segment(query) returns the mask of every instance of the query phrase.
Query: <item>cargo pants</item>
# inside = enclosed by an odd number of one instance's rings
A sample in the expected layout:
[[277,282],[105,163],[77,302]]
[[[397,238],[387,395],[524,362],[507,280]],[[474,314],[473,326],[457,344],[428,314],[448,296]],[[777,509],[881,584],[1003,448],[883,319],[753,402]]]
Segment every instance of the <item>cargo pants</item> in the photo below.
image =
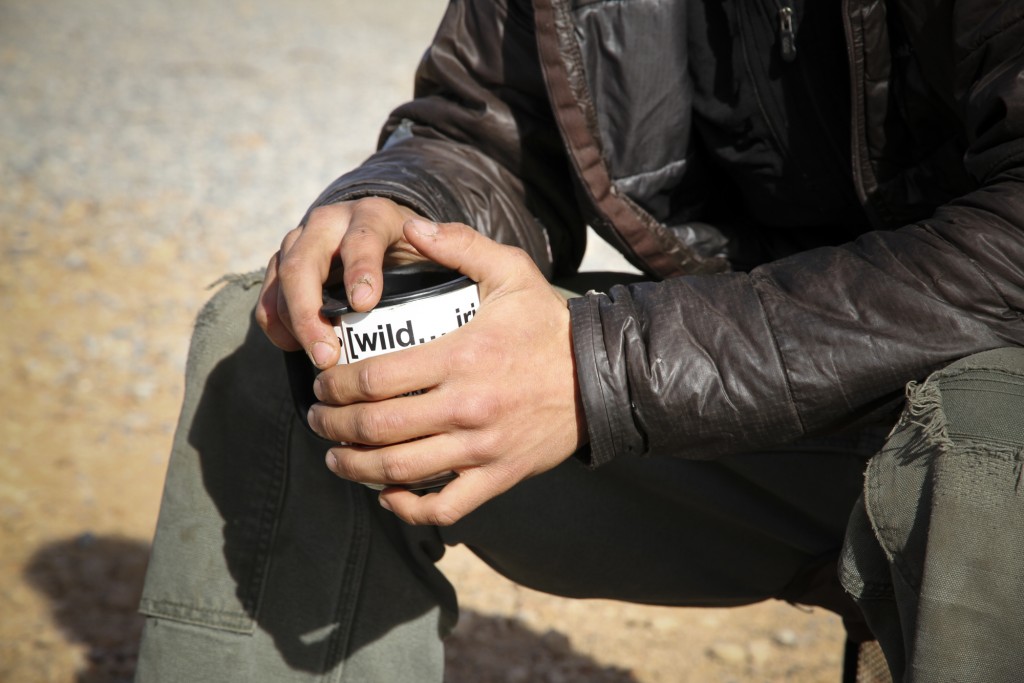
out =
[[968,358],[910,388],[907,409],[887,440],[887,428],[803,441],[779,450],[706,461],[659,458],[622,458],[591,472],[575,459],[513,488],[449,528],[409,527],[378,506],[374,490],[336,478],[322,463],[328,444],[305,430],[294,410],[281,353],[268,342],[251,318],[260,276],[235,276],[206,306],[197,320],[186,372],[186,392],[175,438],[141,606],[147,618],[136,677],[137,682],[442,682],[444,637],[458,618],[455,592],[434,564],[448,545],[465,543],[493,568],[521,585],[567,597],[597,597],[664,605],[729,607],[770,599],[825,606],[841,614],[855,638],[878,637],[896,680],[1014,680],[1024,665],[1024,509],[1020,493],[1024,415],[1024,349],[999,350]]

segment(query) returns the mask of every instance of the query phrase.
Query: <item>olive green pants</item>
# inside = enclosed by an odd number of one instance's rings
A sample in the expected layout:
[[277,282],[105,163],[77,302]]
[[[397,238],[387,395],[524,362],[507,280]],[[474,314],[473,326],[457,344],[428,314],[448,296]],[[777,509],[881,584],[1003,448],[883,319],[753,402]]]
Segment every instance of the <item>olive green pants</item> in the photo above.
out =
[[295,415],[282,357],[251,321],[258,277],[234,277],[210,302],[198,318],[187,368],[186,392],[166,482],[141,608],[147,617],[136,681],[227,682],[235,681],[440,682],[443,677],[442,638],[458,618],[454,590],[434,565],[449,544],[465,543],[495,569],[520,584],[568,597],[602,597],[664,605],[731,606],[775,598],[825,606],[843,614],[855,634],[862,615],[836,577],[857,597],[894,670],[917,673],[915,680],[1005,680],[1024,663],[1019,644],[1024,618],[1020,597],[1024,520],[1019,498],[1024,388],[1022,350],[1001,351],[971,359],[915,389],[908,412],[884,447],[885,433],[864,432],[802,442],[776,451],[706,461],[624,458],[591,472],[572,459],[550,472],[526,481],[447,529],[408,527],[378,506],[373,490],[336,478],[322,464],[328,444],[307,431]]

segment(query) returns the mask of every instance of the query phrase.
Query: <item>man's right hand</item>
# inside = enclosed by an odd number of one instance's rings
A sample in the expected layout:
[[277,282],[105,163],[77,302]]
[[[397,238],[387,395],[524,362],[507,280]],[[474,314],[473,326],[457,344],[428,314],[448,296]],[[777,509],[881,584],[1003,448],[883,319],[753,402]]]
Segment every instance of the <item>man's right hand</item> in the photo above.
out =
[[365,311],[374,307],[380,299],[384,265],[397,265],[425,260],[403,237],[403,224],[410,219],[425,220],[414,211],[385,198],[371,197],[319,207],[311,212],[305,224],[292,230],[284,237],[280,249],[270,260],[255,312],[256,320],[271,341],[286,352],[303,349],[317,368],[325,369],[336,364],[340,356],[340,345],[333,328],[320,315],[323,285],[331,279],[340,263],[344,286],[349,301],[355,310]]

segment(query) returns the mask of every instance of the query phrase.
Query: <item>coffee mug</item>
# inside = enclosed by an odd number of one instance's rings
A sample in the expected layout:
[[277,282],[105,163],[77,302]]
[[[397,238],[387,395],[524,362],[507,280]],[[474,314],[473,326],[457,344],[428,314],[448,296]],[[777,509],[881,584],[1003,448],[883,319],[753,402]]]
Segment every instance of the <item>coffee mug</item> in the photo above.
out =
[[[465,325],[475,316],[480,304],[477,283],[457,272],[428,262],[385,269],[380,302],[371,311],[357,312],[352,309],[341,285],[324,288],[321,313],[333,326],[341,345],[339,364],[348,364],[429,342]],[[317,371],[302,351],[285,353],[290,385],[297,413],[307,428],[306,415],[316,399],[312,387]],[[406,488],[419,491],[436,488],[457,476],[452,472],[428,480],[407,484]],[[381,489],[382,485],[366,484],[372,488]]]

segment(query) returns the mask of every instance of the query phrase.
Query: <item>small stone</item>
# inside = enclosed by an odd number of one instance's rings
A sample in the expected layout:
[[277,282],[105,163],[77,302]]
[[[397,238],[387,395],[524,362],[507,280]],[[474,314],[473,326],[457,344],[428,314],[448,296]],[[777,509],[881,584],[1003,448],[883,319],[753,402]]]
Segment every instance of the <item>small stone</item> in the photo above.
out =
[[131,389],[132,396],[138,400],[145,400],[151,398],[155,393],[157,386],[155,381],[146,379],[138,381],[132,384]]
[[732,664],[746,663],[749,654],[746,648],[742,645],[735,643],[717,643],[708,648],[708,655],[713,659]]
[[798,641],[798,636],[792,629],[783,629],[776,632],[773,637],[774,642],[779,645],[785,647],[792,647],[796,645]]

